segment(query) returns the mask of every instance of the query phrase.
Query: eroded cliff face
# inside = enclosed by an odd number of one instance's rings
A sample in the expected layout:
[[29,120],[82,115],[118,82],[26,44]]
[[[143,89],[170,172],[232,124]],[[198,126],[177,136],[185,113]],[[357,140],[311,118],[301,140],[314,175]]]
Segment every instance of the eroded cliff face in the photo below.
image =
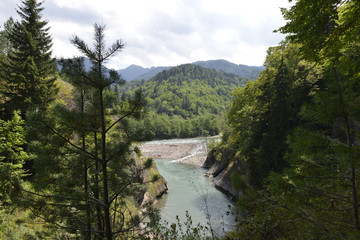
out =
[[231,198],[241,197],[242,192],[234,187],[232,179],[235,174],[242,175],[246,173],[246,167],[245,162],[240,160],[235,151],[229,150],[225,148],[221,148],[217,149],[213,149],[208,155],[205,162],[202,167],[208,169],[206,176],[213,177],[214,181],[215,187],[226,194]]
[[[137,181],[140,186],[136,188],[137,193],[135,197],[138,204],[142,206],[148,203],[152,202],[154,203],[165,194],[167,193],[168,189],[168,185],[165,179],[159,173],[154,162],[151,167],[147,169],[144,169],[144,163],[147,158],[141,157],[136,159],[136,165],[139,170],[137,173]],[[153,180],[158,179],[155,181]]]

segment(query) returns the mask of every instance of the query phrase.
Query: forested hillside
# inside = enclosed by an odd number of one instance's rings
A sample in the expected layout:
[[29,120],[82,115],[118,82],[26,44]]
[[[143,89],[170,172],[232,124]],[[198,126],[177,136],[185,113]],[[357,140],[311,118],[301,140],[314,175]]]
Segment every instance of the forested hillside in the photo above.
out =
[[[148,80],[124,81],[117,71],[105,68],[107,61],[122,51],[125,45],[120,38],[107,47],[104,24],[94,24],[94,33],[90,46],[77,35],[70,36],[70,42],[83,57],[58,60],[62,70],[59,74],[52,51],[53,43],[48,20],[42,20],[43,1],[23,0],[16,9],[21,21],[8,18],[0,32],[0,239],[157,239],[282,239],[351,240],[360,239],[360,160],[360,0],[296,0],[289,9],[281,9],[286,24],[276,31],[288,36],[278,45],[268,49],[263,71],[256,80],[252,80],[259,69],[252,69],[222,61],[212,61],[181,65],[162,71]],[[210,168],[207,175],[212,176],[216,187],[236,197],[235,228],[219,236],[212,228],[207,201],[211,196],[199,191],[199,199],[205,203],[206,219],[205,225],[194,223],[189,216],[184,222],[177,217],[178,223],[168,225],[160,223],[159,212],[149,200],[144,201],[146,191],[154,200],[167,190],[165,180],[159,176],[152,159],[142,158],[137,144],[150,139],[207,136],[222,133],[221,142],[213,143],[203,167]],[[250,78],[239,77],[237,71],[248,74]],[[220,66],[222,71],[211,69]],[[225,73],[225,68],[235,73]]]
[[[197,65],[208,69],[212,69],[222,71],[228,73],[234,74],[240,77],[244,77],[252,79],[256,79],[259,75],[265,68],[263,67],[252,66],[248,66],[240,64],[238,65],[225,60],[209,60],[207,61],[198,61],[190,64]],[[126,68],[118,70],[117,71],[126,81],[139,80],[148,80],[163,71],[173,67],[168,66],[145,68],[135,65],[131,65]]]
[[192,64],[198,65],[205,68],[219,70],[225,72],[234,74],[238,76],[245,77],[252,79],[256,79],[259,75],[261,71],[262,71],[266,68],[263,67],[249,66],[239,64],[239,65],[230,62],[225,60],[211,60],[207,61],[201,61],[195,62]]
[[249,80],[246,78],[242,78],[235,75],[213,70],[190,64],[175,67],[160,73],[148,81],[139,81],[131,82],[125,89],[116,88],[117,94],[119,98],[126,96],[132,96],[137,89],[141,89],[147,104],[148,116],[140,122],[129,124],[133,127],[137,129],[143,126],[147,136],[158,138],[191,137],[205,135],[214,135],[219,134],[222,116],[229,107],[232,99],[231,92],[240,86],[242,86]]
[[241,196],[238,203],[240,207],[238,228],[230,237],[240,239],[360,239],[359,206],[360,149],[359,144],[360,108],[359,27],[360,1],[319,1],[301,0],[296,2],[292,8],[283,11],[284,18],[289,22],[278,31],[289,34],[286,41],[276,47],[269,48],[264,70],[256,81],[248,82],[245,87],[237,89],[227,118],[232,130],[224,134],[222,143],[213,149],[208,158],[207,163],[215,177],[217,185],[226,187],[226,181],[231,179]]
[[114,70],[107,70],[103,63],[122,50],[124,46],[122,40],[116,40],[109,48],[105,44],[105,25],[94,24],[93,42],[90,48],[78,35],[71,36],[71,43],[79,50],[83,57],[61,60],[62,76],[58,75],[55,59],[51,57],[52,42],[46,20],[41,19],[42,3],[35,0],[26,0],[17,8],[22,21],[14,21],[11,17],[5,24],[4,30],[0,32],[0,158],[0,239],[127,239],[134,235],[140,235],[145,228],[138,225],[147,217],[156,221],[158,217],[151,201],[141,206],[146,191],[154,198],[166,191],[165,180],[161,178],[153,165],[152,159],[140,158],[141,154],[133,142],[143,140],[143,136],[127,130],[125,119],[132,118],[136,119],[142,117],[144,104],[140,93],[135,93],[133,99],[125,99],[116,105],[122,105],[117,111],[112,108],[115,98],[110,86],[125,83]]

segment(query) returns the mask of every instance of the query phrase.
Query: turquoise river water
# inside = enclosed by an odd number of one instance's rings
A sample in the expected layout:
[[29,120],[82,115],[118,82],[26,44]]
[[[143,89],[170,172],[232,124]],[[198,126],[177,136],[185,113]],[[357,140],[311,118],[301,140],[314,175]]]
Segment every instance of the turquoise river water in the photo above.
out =
[[213,228],[217,234],[222,235],[227,230],[231,229],[233,222],[233,216],[229,214],[232,203],[228,197],[214,187],[212,179],[204,176],[206,170],[200,167],[173,161],[166,159],[156,159],[155,162],[160,173],[166,180],[168,182],[169,190],[157,204],[158,207],[161,213],[162,219],[170,223],[176,222],[176,216],[179,216],[181,222],[185,221],[185,214],[187,210],[192,218],[194,224],[200,223],[205,224],[208,222],[210,215],[210,221]]

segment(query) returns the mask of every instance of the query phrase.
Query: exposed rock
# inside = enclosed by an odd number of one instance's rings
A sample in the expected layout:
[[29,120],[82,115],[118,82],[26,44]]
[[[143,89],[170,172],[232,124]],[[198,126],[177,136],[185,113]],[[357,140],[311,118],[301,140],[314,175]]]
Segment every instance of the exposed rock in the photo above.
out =
[[221,149],[212,150],[209,154],[205,162],[202,167],[208,169],[206,176],[214,178],[215,187],[226,194],[231,198],[240,197],[242,194],[240,190],[235,189],[232,183],[231,176],[235,173],[244,174],[246,167],[244,162],[239,160],[236,156],[236,152],[223,148],[219,148]]
[[[144,181],[149,182],[149,186],[144,196],[144,198],[141,204],[142,206],[150,201],[155,202],[168,192],[168,186],[167,182],[160,174],[154,162],[153,165],[150,171],[147,171],[147,176],[146,176]],[[154,175],[158,175],[159,179],[155,182],[151,182],[151,180]]]
[[156,144],[151,143],[149,144],[145,144],[141,146],[141,151],[144,156],[156,159],[165,159],[175,160],[181,158],[189,154],[188,153],[197,145],[195,144],[180,144],[182,143],[176,144]]
[[[139,158],[135,158],[137,167],[136,182],[140,183],[140,187],[137,188],[137,193],[135,198],[140,206],[142,206],[147,203],[151,202],[155,202],[165,194],[168,190],[168,186],[166,181],[159,173],[155,163],[148,169],[144,169],[144,165],[146,158],[143,157]],[[158,179],[155,181],[151,181],[156,175]]]
[[[228,167],[230,160],[231,156],[230,158],[231,153],[227,150],[224,150],[220,149],[219,151],[215,152],[211,152],[208,157],[208,158],[212,158],[206,163],[206,167],[210,165],[207,175],[210,176],[216,177]],[[203,166],[205,169],[205,164]]]
[[243,194],[238,190],[234,188],[231,177],[234,172],[238,172],[240,171],[239,166],[237,161],[235,162],[231,162],[226,169],[225,169],[217,175],[214,179],[215,187],[223,192],[232,198],[239,197]]

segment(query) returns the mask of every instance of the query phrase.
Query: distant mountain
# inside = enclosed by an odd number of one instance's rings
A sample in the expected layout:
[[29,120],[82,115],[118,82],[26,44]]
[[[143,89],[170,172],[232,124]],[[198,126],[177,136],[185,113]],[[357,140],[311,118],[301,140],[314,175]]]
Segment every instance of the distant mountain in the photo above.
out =
[[205,113],[218,114],[224,113],[229,108],[232,97],[231,92],[237,88],[246,84],[249,79],[232,74],[211,69],[204,68],[200,66],[192,64],[184,64],[159,73],[141,86],[144,96],[155,101],[148,105],[152,106],[157,113],[170,115],[179,115],[185,118],[196,115],[200,115]]
[[[209,69],[219,70],[227,73],[231,73],[236,75],[240,77],[246,77],[252,79],[256,79],[261,71],[265,69],[264,67],[253,66],[249,66],[240,64],[235,64],[225,60],[210,60],[206,61],[198,61],[191,64],[200,66]],[[117,70],[121,77],[127,81],[138,80],[148,80],[153,77],[165,70],[173,68],[169,66],[165,66],[146,68],[136,65],[131,65],[127,67],[128,68]],[[85,59],[84,64],[87,71],[91,69],[91,63],[89,59]],[[59,72],[61,70],[61,66],[58,65]]]
[[173,67],[151,67],[148,72],[145,73],[137,77],[136,80],[148,80],[153,77],[157,75],[159,73],[165,70],[167,70]]
[[199,61],[192,63],[194,64],[206,68],[218,70],[225,72],[234,74],[241,77],[246,77],[252,79],[257,79],[261,71],[265,69],[264,67],[250,66],[240,64],[238,65],[225,60],[210,60],[208,61]]
[[90,71],[93,65],[92,63],[88,58],[82,57],[83,60],[84,58],[84,66],[86,71]]
[[[223,71],[223,72],[230,73],[234,74],[240,77],[246,77],[252,79],[256,79],[261,71],[265,69],[264,67],[253,66],[249,66],[240,64],[238,65],[225,60],[211,60],[207,61],[198,61],[191,64],[200,66],[205,68]],[[135,80],[148,80],[164,70],[170,69],[172,67],[158,67],[144,68],[140,66],[134,65],[130,65],[130,66],[117,72],[121,74],[122,78],[128,81]]]
[[140,79],[147,80],[153,77],[164,70],[170,69],[172,67],[158,67],[144,68],[140,66],[136,65],[130,65],[130,66],[124,69],[117,70],[117,71],[121,76],[121,77],[127,81],[138,80],[142,80]]
[[121,77],[127,81],[135,80],[136,79],[140,76],[148,72],[149,70],[149,68],[144,68],[140,66],[136,65],[130,65],[130,66],[124,69],[118,70],[117,71],[121,76]]

